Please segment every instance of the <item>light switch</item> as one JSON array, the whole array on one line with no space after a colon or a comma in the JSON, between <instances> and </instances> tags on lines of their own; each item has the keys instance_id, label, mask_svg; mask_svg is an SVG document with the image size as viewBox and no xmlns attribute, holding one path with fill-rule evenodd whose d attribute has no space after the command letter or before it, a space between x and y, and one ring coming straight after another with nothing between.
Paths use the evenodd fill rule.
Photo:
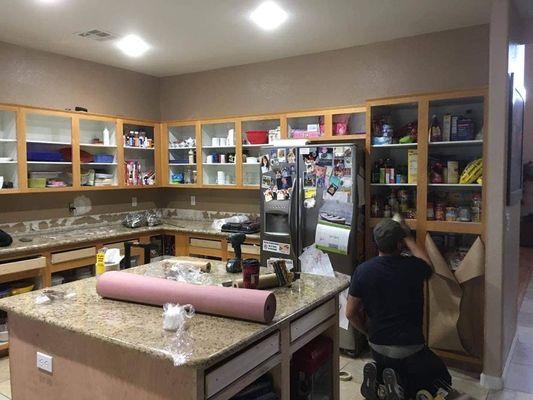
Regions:
<instances>
[{"instance_id":1,"label":"light switch","mask_svg":"<svg viewBox=\"0 0 533 400\"><path fill-rule=\"evenodd\" d=\"M132 197L132 207L137 207L137 199L136 197Z\"/></svg>"},{"instance_id":2,"label":"light switch","mask_svg":"<svg viewBox=\"0 0 533 400\"><path fill-rule=\"evenodd\" d=\"M196 200L194 195L191 195L190 198L191 206L195 206L196 204Z\"/></svg>"},{"instance_id":3,"label":"light switch","mask_svg":"<svg viewBox=\"0 0 533 400\"><path fill-rule=\"evenodd\" d=\"M51 373L53 372L53 357L49 355L39 352L37 352L37 368L44 371Z\"/></svg>"}]
</instances>

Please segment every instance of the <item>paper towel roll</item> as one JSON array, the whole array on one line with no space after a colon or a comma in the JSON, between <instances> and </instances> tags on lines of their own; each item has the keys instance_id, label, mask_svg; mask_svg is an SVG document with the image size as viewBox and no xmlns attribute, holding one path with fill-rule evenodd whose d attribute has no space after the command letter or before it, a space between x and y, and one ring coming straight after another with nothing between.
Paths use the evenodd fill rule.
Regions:
<instances>
[{"instance_id":1,"label":"paper towel roll","mask_svg":"<svg viewBox=\"0 0 533 400\"><path fill-rule=\"evenodd\" d=\"M96 290L99 295L106 298L160 306L166 303L192 304L197 312L265 323L271 322L275 314L276 308L276 299L273 292L249 289L231 288L219 286L206 286L190 284L123 272L114 272L103 273L97 280Z\"/></svg>"}]
</instances>

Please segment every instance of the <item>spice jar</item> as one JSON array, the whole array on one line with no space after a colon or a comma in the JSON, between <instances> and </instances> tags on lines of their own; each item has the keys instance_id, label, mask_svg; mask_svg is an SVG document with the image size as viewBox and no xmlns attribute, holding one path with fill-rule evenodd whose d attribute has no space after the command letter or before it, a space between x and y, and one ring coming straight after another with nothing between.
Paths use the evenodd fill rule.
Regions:
<instances>
[{"instance_id":1,"label":"spice jar","mask_svg":"<svg viewBox=\"0 0 533 400\"><path fill-rule=\"evenodd\" d=\"M444 221L445 219L445 205L442 203L437 203L435 207L434 214L435 220L440 221Z\"/></svg>"},{"instance_id":2,"label":"spice jar","mask_svg":"<svg viewBox=\"0 0 533 400\"><path fill-rule=\"evenodd\" d=\"M479 194L474 194L472 197L471 218L472 222L477 222L477 223L481 222L481 208L482 204L481 197Z\"/></svg>"},{"instance_id":3,"label":"spice jar","mask_svg":"<svg viewBox=\"0 0 533 400\"><path fill-rule=\"evenodd\" d=\"M457 209L454 207L447 207L446 210L445 220L448 221L452 221L452 222L457 220Z\"/></svg>"}]
</instances>

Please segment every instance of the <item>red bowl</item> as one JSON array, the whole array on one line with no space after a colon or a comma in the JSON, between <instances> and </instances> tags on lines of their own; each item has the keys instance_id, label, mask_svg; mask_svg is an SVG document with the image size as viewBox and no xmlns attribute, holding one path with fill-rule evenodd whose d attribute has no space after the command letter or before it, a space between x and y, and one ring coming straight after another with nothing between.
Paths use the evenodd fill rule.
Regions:
<instances>
[{"instance_id":1,"label":"red bowl","mask_svg":"<svg viewBox=\"0 0 533 400\"><path fill-rule=\"evenodd\" d=\"M247 131L246 133L248 142L251 144L268 144L268 131Z\"/></svg>"}]
</instances>

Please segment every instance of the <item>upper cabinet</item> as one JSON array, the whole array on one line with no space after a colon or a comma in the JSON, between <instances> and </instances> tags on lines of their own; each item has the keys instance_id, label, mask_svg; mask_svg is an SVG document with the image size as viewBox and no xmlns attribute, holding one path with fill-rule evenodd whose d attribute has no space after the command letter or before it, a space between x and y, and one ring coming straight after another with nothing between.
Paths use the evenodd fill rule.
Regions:
<instances>
[{"instance_id":1,"label":"upper cabinet","mask_svg":"<svg viewBox=\"0 0 533 400\"><path fill-rule=\"evenodd\" d=\"M0 108L0 190L12 190L19 187L18 164L17 126L17 114L15 110Z\"/></svg>"},{"instance_id":2,"label":"upper cabinet","mask_svg":"<svg viewBox=\"0 0 533 400\"><path fill-rule=\"evenodd\" d=\"M58 189L72 187L74 182L73 170L72 123L72 117L66 113L52 112L24 111L28 189L36 189L54 188Z\"/></svg>"},{"instance_id":3,"label":"upper cabinet","mask_svg":"<svg viewBox=\"0 0 533 400\"><path fill-rule=\"evenodd\" d=\"M317 139L326 136L326 127L330 125L329 121L331 120L331 116L321 112L304 112L302 113L293 113L287 115L287 137L290 139Z\"/></svg>"},{"instance_id":4,"label":"upper cabinet","mask_svg":"<svg viewBox=\"0 0 533 400\"><path fill-rule=\"evenodd\" d=\"M118 159L117 122L113 119L91 119L79 117L79 142L80 164L80 182L81 186L103 187L119 185L119 172L122 167Z\"/></svg>"},{"instance_id":5,"label":"upper cabinet","mask_svg":"<svg viewBox=\"0 0 533 400\"><path fill-rule=\"evenodd\" d=\"M235 120L224 120L222 121L201 123L202 168L202 181L203 185L216 185L220 187L233 187L237 185L237 133L236 129L237 125Z\"/></svg>"},{"instance_id":6,"label":"upper cabinet","mask_svg":"<svg viewBox=\"0 0 533 400\"><path fill-rule=\"evenodd\" d=\"M199 143L198 136L198 127L195 123L173 125L169 124L166 128L166 138L168 166L168 184L173 185L196 186L199 182L199 165L198 154L197 143Z\"/></svg>"},{"instance_id":7,"label":"upper cabinet","mask_svg":"<svg viewBox=\"0 0 533 400\"><path fill-rule=\"evenodd\" d=\"M158 144L158 126L154 125L150 125L135 121L128 121L124 120L122 130L122 146L124 150L124 186L154 186L158 183L157 167L159 156L156 151Z\"/></svg>"}]
</instances>

